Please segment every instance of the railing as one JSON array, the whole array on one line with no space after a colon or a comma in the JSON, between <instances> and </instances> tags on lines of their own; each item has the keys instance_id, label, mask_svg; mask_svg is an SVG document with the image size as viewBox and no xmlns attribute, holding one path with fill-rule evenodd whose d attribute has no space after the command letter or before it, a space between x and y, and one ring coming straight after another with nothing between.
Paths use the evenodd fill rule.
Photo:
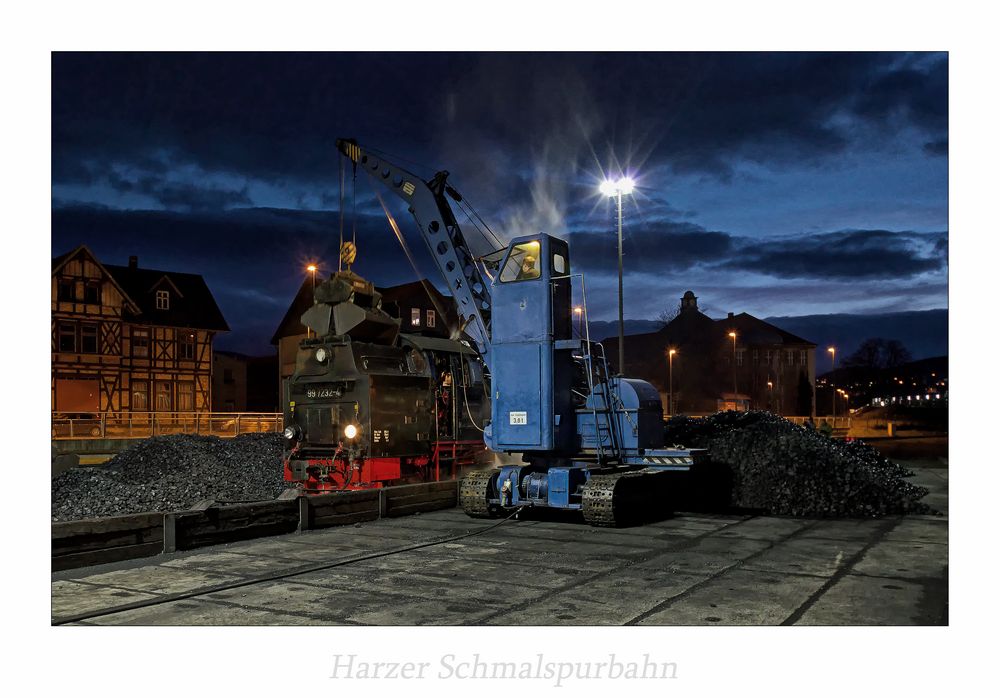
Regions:
<instances>
[{"instance_id":1,"label":"railing","mask_svg":"<svg viewBox=\"0 0 1000 698\"><path fill-rule=\"evenodd\" d=\"M283 416L279 413L163 412L77 413L70 414L52 412L52 439L100 439L145 438L153 436L172 434L196 434L232 437L247 433L279 433L283 428Z\"/></svg>"},{"instance_id":2,"label":"railing","mask_svg":"<svg viewBox=\"0 0 1000 698\"><path fill-rule=\"evenodd\" d=\"M852 425L852 417L848 416L838 416L834 418L827 416L819 416L812 420L815 427L819 427L824 422L828 423L834 430L843 430L850 429ZM783 419L799 425L806 425L810 418L809 416L793 416L781 415ZM684 412L673 416L685 416L693 418L702 418L710 416L715 412L696 413ZM670 418L670 415L665 415L666 420Z\"/></svg>"}]
</instances>

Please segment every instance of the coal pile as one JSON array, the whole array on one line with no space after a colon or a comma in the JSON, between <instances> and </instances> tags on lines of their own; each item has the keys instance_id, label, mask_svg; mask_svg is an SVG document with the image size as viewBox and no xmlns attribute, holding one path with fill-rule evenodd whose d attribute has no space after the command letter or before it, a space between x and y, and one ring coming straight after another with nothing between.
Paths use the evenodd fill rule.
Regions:
<instances>
[{"instance_id":1,"label":"coal pile","mask_svg":"<svg viewBox=\"0 0 1000 698\"><path fill-rule=\"evenodd\" d=\"M71 520L149 512L185 510L203 499L223 502L274 500L285 488L282 461L283 438L278 434L246 434L230 439L192 435L171 435L146 439L118 454L104 466L74 468L52 479L52 520Z\"/></svg>"},{"instance_id":2,"label":"coal pile","mask_svg":"<svg viewBox=\"0 0 1000 698\"><path fill-rule=\"evenodd\" d=\"M706 468L711 480L695 477L694 489L724 486L726 503L733 507L763 511L771 514L810 517L877 517L889 515L934 513L932 509L919 501L929 491L906 481L913 473L881 456L874 448L862 442L845 442L831 439L808 427L796 425L772 413L759 411L743 412L729 411L698 419L674 416L666 425L666 443L708 449L712 463Z\"/></svg>"}]
</instances>

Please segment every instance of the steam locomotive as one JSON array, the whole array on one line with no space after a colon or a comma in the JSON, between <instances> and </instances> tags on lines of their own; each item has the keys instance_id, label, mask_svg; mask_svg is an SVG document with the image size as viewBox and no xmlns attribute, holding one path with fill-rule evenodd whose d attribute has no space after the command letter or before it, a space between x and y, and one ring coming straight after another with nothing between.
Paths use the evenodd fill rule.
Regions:
<instances>
[{"instance_id":1,"label":"steam locomotive","mask_svg":"<svg viewBox=\"0 0 1000 698\"><path fill-rule=\"evenodd\" d=\"M284 477L310 493L376 488L389 485L456 478L463 468L482 465L490 460L480 433L489 413L481 359L467 344L448 339L399 333L399 321L381 309L381 296L372 283L349 271L340 271L316 287L314 305L302 315L302 321L313 333L300 343L294 372L284 383L285 456Z\"/></svg>"}]
</instances>

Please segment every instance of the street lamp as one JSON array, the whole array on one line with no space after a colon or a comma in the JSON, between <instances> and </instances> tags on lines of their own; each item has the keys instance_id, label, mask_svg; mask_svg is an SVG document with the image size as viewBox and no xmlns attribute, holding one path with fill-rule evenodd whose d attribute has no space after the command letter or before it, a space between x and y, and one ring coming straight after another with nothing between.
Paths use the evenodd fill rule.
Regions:
<instances>
[{"instance_id":1,"label":"street lamp","mask_svg":"<svg viewBox=\"0 0 1000 698\"><path fill-rule=\"evenodd\" d=\"M306 267L306 271L311 275L311 289L314 297L315 296L316 278L316 273L318 268L315 263L311 263ZM311 332L307 327L307 338L311 336ZM315 302L315 297L313 298L314 302Z\"/></svg>"},{"instance_id":2,"label":"street lamp","mask_svg":"<svg viewBox=\"0 0 1000 698\"><path fill-rule=\"evenodd\" d=\"M827 349L831 356L831 377L830 382L831 388L835 387L833 381L834 377L833 373L835 369L835 362L836 348L832 346ZM834 392L832 401L833 405L832 419L835 427L836 421L836 392Z\"/></svg>"},{"instance_id":3,"label":"street lamp","mask_svg":"<svg viewBox=\"0 0 1000 698\"><path fill-rule=\"evenodd\" d=\"M583 316L582 314L583 310L581 306L577 306L573 308L573 312L577 317L579 335L582 339L584 335L583 330Z\"/></svg>"},{"instance_id":4,"label":"street lamp","mask_svg":"<svg viewBox=\"0 0 1000 698\"><path fill-rule=\"evenodd\" d=\"M737 390L736 354L736 345L737 333L734 331L730 331L728 335L733 341L733 394L734 404L736 400Z\"/></svg>"},{"instance_id":5,"label":"street lamp","mask_svg":"<svg viewBox=\"0 0 1000 698\"><path fill-rule=\"evenodd\" d=\"M669 416L673 416L674 411L672 394L673 390L672 388L673 384L672 379L672 365L674 356L677 352L676 349L669 349L668 354L668 412Z\"/></svg>"},{"instance_id":6,"label":"street lamp","mask_svg":"<svg viewBox=\"0 0 1000 698\"><path fill-rule=\"evenodd\" d=\"M618 320L619 334L618 341L619 351L619 374L624 374L624 342L623 297L623 273L622 250L622 197L633 192L635 184L631 178L623 176L616 181L606 180L600 185L600 190L604 195L617 198L618 232L618 294L619 316Z\"/></svg>"}]
</instances>

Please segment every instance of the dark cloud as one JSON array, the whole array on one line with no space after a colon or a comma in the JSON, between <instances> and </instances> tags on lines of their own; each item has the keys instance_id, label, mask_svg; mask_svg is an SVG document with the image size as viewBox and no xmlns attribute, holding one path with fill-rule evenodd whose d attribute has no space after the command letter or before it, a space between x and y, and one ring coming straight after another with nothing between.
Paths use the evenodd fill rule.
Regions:
<instances>
[{"instance_id":1,"label":"dark cloud","mask_svg":"<svg viewBox=\"0 0 1000 698\"><path fill-rule=\"evenodd\" d=\"M936 140L927 142L923 146L924 151L930 155L941 156L948 156L949 140L946 138Z\"/></svg>"},{"instance_id":2,"label":"dark cloud","mask_svg":"<svg viewBox=\"0 0 1000 698\"><path fill-rule=\"evenodd\" d=\"M869 230L820 233L792 238L752 239L723 232L706 230L693 223L653 223L629 229L623 248L630 271L645 273L700 267L729 271L751 272L779 279L908 279L923 273L943 270L947 263L947 237L945 233L930 234ZM617 263L617 237L609 232L584 232L571 235L573 261L579 269L606 270Z\"/></svg>"},{"instance_id":3,"label":"dark cloud","mask_svg":"<svg viewBox=\"0 0 1000 698\"><path fill-rule=\"evenodd\" d=\"M53 178L56 183L85 182L103 167L126 164L142 176L156 175L166 165L192 164L208 172L223 172L301 187L328 186L335 180L334 138L349 134L420 162L456 163L463 179L479 179L494 169L500 178L537 175L531 164L548 155L567 172L598 159L611 164L611 153L627 153L632 166L648 160L666 163L677 172L706 172L726 178L735 159L748 158L772 165L837 153L849 145L853 135L834 118L845 113L867 122L917 127L937 152L947 135L947 58L917 53L920 60L900 61L900 54L855 53L689 54L667 53L597 54L436 54L432 53L228 54L55 54L53 58ZM435 168L414 164L418 174L429 174ZM477 154L465 163L455 151Z\"/></svg>"},{"instance_id":4,"label":"dark cloud","mask_svg":"<svg viewBox=\"0 0 1000 698\"><path fill-rule=\"evenodd\" d=\"M627 258L630 272L650 273L687 268L692 266L717 264L722 260L728 259L733 252L737 241L728 233L707 231L695 225L686 223L662 223L630 229L623 244L623 253ZM608 269L617 265L617 236L609 232L578 232L570 236L572 262L576 268L588 270Z\"/></svg>"},{"instance_id":5,"label":"dark cloud","mask_svg":"<svg viewBox=\"0 0 1000 698\"><path fill-rule=\"evenodd\" d=\"M864 230L818 234L786 239L746 241L734 255L720 266L729 269L754 272L778 278L845 279L908 279L927 272L935 272L944 270L947 260L934 249L946 234L922 234L876 230Z\"/></svg>"}]
</instances>

